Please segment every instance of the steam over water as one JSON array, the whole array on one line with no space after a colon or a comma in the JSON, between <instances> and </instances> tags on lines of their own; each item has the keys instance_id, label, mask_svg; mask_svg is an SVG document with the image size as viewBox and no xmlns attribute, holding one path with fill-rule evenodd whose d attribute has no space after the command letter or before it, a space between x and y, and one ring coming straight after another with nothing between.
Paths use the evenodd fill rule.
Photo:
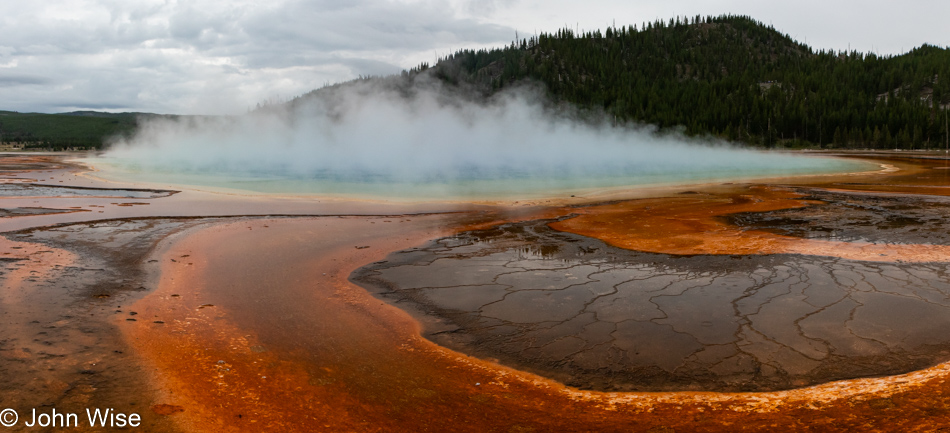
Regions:
<instances>
[{"instance_id":1,"label":"steam over water","mask_svg":"<svg viewBox=\"0 0 950 433\"><path fill-rule=\"evenodd\" d=\"M282 108L261 110L242 117L188 118L147 122L135 137L115 144L103 157L92 162L106 168L105 176L129 180L225 187L261 192L433 199L500 197L506 198L552 196L583 189L777 175L847 171L865 168L859 163L740 149L720 142L701 142L673 134L657 134L650 128L619 127L577 120L569 114L552 112L528 91L507 92L486 102L451 95L445 90L417 86L397 91L366 83L328 91L324 96Z\"/></svg>"}]
</instances>

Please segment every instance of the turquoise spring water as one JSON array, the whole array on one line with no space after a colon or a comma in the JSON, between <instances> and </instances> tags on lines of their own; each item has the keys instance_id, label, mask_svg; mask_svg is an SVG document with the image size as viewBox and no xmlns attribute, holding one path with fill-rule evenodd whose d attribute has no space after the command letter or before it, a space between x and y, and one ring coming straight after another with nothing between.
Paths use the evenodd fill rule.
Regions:
<instances>
[{"instance_id":1,"label":"turquoise spring water","mask_svg":"<svg viewBox=\"0 0 950 433\"><path fill-rule=\"evenodd\" d=\"M559 165L520 166L461 164L449 165L421 173L404 173L398 170L375 170L353 167L337 170L327 168L304 170L280 164L236 164L223 161L217 164L190 164L185 161L154 164L135 157L106 155L84 160L101 171L96 175L111 180L193 188L224 189L254 194L299 195L398 200L447 200L522 199L564 196L607 189L744 180L759 178L866 171L875 169L876 165L861 161L786 153L696 147L686 154L660 158L606 158L599 168L587 162L574 166L566 163Z\"/></svg>"}]
</instances>

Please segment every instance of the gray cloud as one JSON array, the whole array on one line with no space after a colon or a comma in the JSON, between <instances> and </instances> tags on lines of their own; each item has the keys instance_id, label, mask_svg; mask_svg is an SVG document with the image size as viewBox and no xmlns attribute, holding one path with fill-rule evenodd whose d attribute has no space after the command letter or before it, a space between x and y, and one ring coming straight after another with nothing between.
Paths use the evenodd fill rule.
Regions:
<instances>
[{"instance_id":1,"label":"gray cloud","mask_svg":"<svg viewBox=\"0 0 950 433\"><path fill-rule=\"evenodd\" d=\"M0 43L0 78L0 99L11 105L3 108L49 112L85 106L122 106L144 111L188 113L228 112L280 94L287 96L304 93L327 82L337 82L363 75L389 74L415 65L423 59L464 46L499 45L510 32L503 26L457 15L452 4L442 0L421 4L382 0L338 1L333 0L311 1L294 0L267 4L251 1L135 1L91 0L80 10L65 0L38 4L0 4L0 21L6 37ZM42 75L45 81L26 79ZM40 84L46 89L25 89Z\"/></svg>"},{"instance_id":2,"label":"gray cloud","mask_svg":"<svg viewBox=\"0 0 950 433\"><path fill-rule=\"evenodd\" d=\"M8 86L31 85L43 85L49 83L49 79L44 77L32 76L13 76L0 74L0 87Z\"/></svg>"},{"instance_id":3,"label":"gray cloud","mask_svg":"<svg viewBox=\"0 0 950 433\"><path fill-rule=\"evenodd\" d=\"M71 108L62 112L84 110L95 110L102 111L106 110L117 111L134 111L128 106L123 104L109 103L104 103L92 104L82 101L67 102L69 101L63 103L63 107Z\"/></svg>"}]
</instances>

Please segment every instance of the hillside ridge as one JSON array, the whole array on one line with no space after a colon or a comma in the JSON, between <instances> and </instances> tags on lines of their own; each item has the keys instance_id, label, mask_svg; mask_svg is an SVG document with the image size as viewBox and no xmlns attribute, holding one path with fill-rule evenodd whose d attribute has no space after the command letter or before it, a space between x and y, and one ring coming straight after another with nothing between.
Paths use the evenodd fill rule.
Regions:
<instances>
[{"instance_id":1,"label":"hillside ridge","mask_svg":"<svg viewBox=\"0 0 950 433\"><path fill-rule=\"evenodd\" d=\"M515 41L507 47L488 50L461 50L438 61L433 67L423 63L408 74L430 73L447 83L470 83L490 93L529 81L543 84L550 98L586 109L602 111L619 123L634 122L653 124L663 128L683 127L688 135L709 135L760 146L863 148L944 148L946 136L946 112L950 107L950 50L925 44L903 55L881 57L872 53L817 51L749 17L725 15L718 17L693 17L575 34L570 28Z\"/></svg>"}]
</instances>

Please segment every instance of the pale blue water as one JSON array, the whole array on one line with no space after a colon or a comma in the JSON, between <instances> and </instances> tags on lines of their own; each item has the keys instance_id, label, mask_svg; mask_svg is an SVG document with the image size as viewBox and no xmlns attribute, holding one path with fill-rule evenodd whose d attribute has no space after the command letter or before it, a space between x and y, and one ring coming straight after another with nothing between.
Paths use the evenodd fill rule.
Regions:
<instances>
[{"instance_id":1,"label":"pale blue water","mask_svg":"<svg viewBox=\"0 0 950 433\"><path fill-rule=\"evenodd\" d=\"M568 163L516 167L503 164L488 165L458 164L413 172L406 172L394 167L390 170L361 170L357 165L337 170L327 168L302 170L282 164L248 163L236 164L225 161L213 164L190 164L187 160L158 163L136 158L103 156L85 160L100 170L98 175L111 180L140 182L187 187L226 188L254 193L291 195L340 196L388 200L517 199L556 197L608 188L653 186L667 184L684 184L812 174L825 174L875 170L877 165L861 161L783 153L697 147L687 154L673 157L639 159L635 157L605 158L599 166L588 162L572 166Z\"/></svg>"}]
</instances>

